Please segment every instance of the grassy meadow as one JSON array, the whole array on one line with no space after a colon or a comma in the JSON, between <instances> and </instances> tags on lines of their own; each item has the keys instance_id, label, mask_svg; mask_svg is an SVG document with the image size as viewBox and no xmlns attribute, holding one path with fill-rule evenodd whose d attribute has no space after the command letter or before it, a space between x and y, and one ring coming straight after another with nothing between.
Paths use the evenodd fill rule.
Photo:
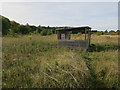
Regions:
<instances>
[{"instance_id":1,"label":"grassy meadow","mask_svg":"<svg viewBox=\"0 0 120 90\"><path fill-rule=\"evenodd\" d=\"M2 40L2 82L3 88L57 88L101 88L99 87L108 88L119 88L118 85L118 35L92 35L91 38L91 46L89 50L89 52L83 51L77 50L79 49L73 50L71 50L66 48L62 48L58 49L57 46L57 38L56 34L52 34L54 35L43 36L37 35L33 35L31 36L27 35L19 37L3 37ZM79 39L83 37L82 35L80 36L76 35L72 35L73 40L74 39Z\"/></svg>"}]
</instances>

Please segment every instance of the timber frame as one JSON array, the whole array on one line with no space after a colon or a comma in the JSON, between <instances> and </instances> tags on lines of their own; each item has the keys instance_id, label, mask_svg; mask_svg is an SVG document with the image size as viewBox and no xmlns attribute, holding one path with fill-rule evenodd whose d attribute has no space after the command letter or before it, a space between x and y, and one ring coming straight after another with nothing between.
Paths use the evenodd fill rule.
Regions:
<instances>
[{"instance_id":1,"label":"timber frame","mask_svg":"<svg viewBox=\"0 0 120 90\"><path fill-rule=\"evenodd\" d=\"M72 48L70 49L80 48L84 50L87 50L88 49L90 45L91 33L91 27L85 26L83 27L78 27L63 29L59 29L55 30L57 31L58 45L58 48L65 47ZM79 32L83 30L85 34L85 39L86 40L70 40L71 38L71 31L75 31ZM86 34L88 34L88 38L86 35Z\"/></svg>"}]
</instances>

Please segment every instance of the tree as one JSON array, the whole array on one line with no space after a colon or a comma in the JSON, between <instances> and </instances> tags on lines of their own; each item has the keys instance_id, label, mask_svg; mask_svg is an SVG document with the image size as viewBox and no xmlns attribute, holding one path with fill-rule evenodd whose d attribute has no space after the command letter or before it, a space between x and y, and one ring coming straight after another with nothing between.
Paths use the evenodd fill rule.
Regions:
<instances>
[{"instance_id":1,"label":"tree","mask_svg":"<svg viewBox=\"0 0 120 90\"><path fill-rule=\"evenodd\" d=\"M47 35L47 30L43 29L40 34L43 36Z\"/></svg>"},{"instance_id":2,"label":"tree","mask_svg":"<svg viewBox=\"0 0 120 90\"><path fill-rule=\"evenodd\" d=\"M20 24L14 21L10 21L11 26L10 29L12 29L13 33L19 33L18 28Z\"/></svg>"},{"instance_id":3,"label":"tree","mask_svg":"<svg viewBox=\"0 0 120 90\"><path fill-rule=\"evenodd\" d=\"M108 33L107 29L106 31L105 29L105 33Z\"/></svg>"},{"instance_id":4,"label":"tree","mask_svg":"<svg viewBox=\"0 0 120 90\"><path fill-rule=\"evenodd\" d=\"M21 34L28 34L30 32L31 28L28 26L24 25L20 25L18 29Z\"/></svg>"},{"instance_id":5,"label":"tree","mask_svg":"<svg viewBox=\"0 0 120 90\"><path fill-rule=\"evenodd\" d=\"M117 30L116 32L119 36L120 34L120 30Z\"/></svg>"},{"instance_id":6,"label":"tree","mask_svg":"<svg viewBox=\"0 0 120 90\"><path fill-rule=\"evenodd\" d=\"M39 33L45 28L40 27L40 26L39 24L38 28L37 28Z\"/></svg>"},{"instance_id":7,"label":"tree","mask_svg":"<svg viewBox=\"0 0 120 90\"><path fill-rule=\"evenodd\" d=\"M102 35L102 33L103 32L99 31L95 34L100 35Z\"/></svg>"},{"instance_id":8,"label":"tree","mask_svg":"<svg viewBox=\"0 0 120 90\"><path fill-rule=\"evenodd\" d=\"M13 29L9 29L8 35L11 36L17 36L17 33L14 32Z\"/></svg>"},{"instance_id":9,"label":"tree","mask_svg":"<svg viewBox=\"0 0 120 90\"><path fill-rule=\"evenodd\" d=\"M105 32L101 31L101 35L104 35L104 33Z\"/></svg>"},{"instance_id":10,"label":"tree","mask_svg":"<svg viewBox=\"0 0 120 90\"><path fill-rule=\"evenodd\" d=\"M38 34L39 33L37 28L33 33L36 34Z\"/></svg>"},{"instance_id":11,"label":"tree","mask_svg":"<svg viewBox=\"0 0 120 90\"><path fill-rule=\"evenodd\" d=\"M106 29L104 33L106 36L108 33L108 31Z\"/></svg>"},{"instance_id":12,"label":"tree","mask_svg":"<svg viewBox=\"0 0 120 90\"><path fill-rule=\"evenodd\" d=\"M10 20L9 19L2 16L0 16L0 22L2 19L2 35L7 35L8 32L10 28Z\"/></svg>"},{"instance_id":13,"label":"tree","mask_svg":"<svg viewBox=\"0 0 120 90\"><path fill-rule=\"evenodd\" d=\"M47 33L47 35L49 35L53 34L51 29L49 29Z\"/></svg>"},{"instance_id":14,"label":"tree","mask_svg":"<svg viewBox=\"0 0 120 90\"><path fill-rule=\"evenodd\" d=\"M49 29L51 27L49 26L46 28Z\"/></svg>"},{"instance_id":15,"label":"tree","mask_svg":"<svg viewBox=\"0 0 120 90\"><path fill-rule=\"evenodd\" d=\"M109 31L110 34L110 32L114 32L116 31L113 30Z\"/></svg>"},{"instance_id":16,"label":"tree","mask_svg":"<svg viewBox=\"0 0 120 90\"><path fill-rule=\"evenodd\" d=\"M28 27L32 28L31 29L30 33L31 31L33 33L35 30L36 32L37 27L33 25Z\"/></svg>"}]
</instances>

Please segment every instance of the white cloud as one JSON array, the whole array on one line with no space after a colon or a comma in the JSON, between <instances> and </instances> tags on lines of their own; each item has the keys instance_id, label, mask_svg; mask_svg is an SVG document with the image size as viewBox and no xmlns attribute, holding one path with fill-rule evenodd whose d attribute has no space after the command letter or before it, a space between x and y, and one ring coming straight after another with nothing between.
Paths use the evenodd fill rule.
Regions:
<instances>
[{"instance_id":1,"label":"white cloud","mask_svg":"<svg viewBox=\"0 0 120 90\"><path fill-rule=\"evenodd\" d=\"M58 3L39 3L35 2L37 3L3 3L2 12L3 15L6 16L12 20L14 20L20 23L24 24L29 23L29 24L42 25L50 25L54 26L59 25L57 26L63 25L63 26L67 25L74 26L88 25L94 28L102 30L107 29L112 29L112 28L116 29L117 27L117 3L82 3L84 2L78 3L73 2L69 3L60 2Z\"/></svg>"}]
</instances>

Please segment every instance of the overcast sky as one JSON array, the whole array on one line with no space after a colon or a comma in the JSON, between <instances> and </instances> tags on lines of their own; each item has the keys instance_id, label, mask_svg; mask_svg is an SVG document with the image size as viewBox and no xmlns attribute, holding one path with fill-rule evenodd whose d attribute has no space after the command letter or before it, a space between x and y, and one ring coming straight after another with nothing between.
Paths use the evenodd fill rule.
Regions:
<instances>
[{"instance_id":1,"label":"overcast sky","mask_svg":"<svg viewBox=\"0 0 120 90\"><path fill-rule=\"evenodd\" d=\"M0 2L119 2L119 0L0 0Z\"/></svg>"},{"instance_id":2,"label":"overcast sky","mask_svg":"<svg viewBox=\"0 0 120 90\"><path fill-rule=\"evenodd\" d=\"M118 3L116 2L78 2L8 2L10 3L7 2L3 3L2 4L2 15L7 17L11 20L15 20L17 22L21 24L24 24L29 23L30 25L34 25L39 26L37 25L54 26L89 26L93 28L93 29L102 30L117 30L118 28Z\"/></svg>"}]
</instances>

